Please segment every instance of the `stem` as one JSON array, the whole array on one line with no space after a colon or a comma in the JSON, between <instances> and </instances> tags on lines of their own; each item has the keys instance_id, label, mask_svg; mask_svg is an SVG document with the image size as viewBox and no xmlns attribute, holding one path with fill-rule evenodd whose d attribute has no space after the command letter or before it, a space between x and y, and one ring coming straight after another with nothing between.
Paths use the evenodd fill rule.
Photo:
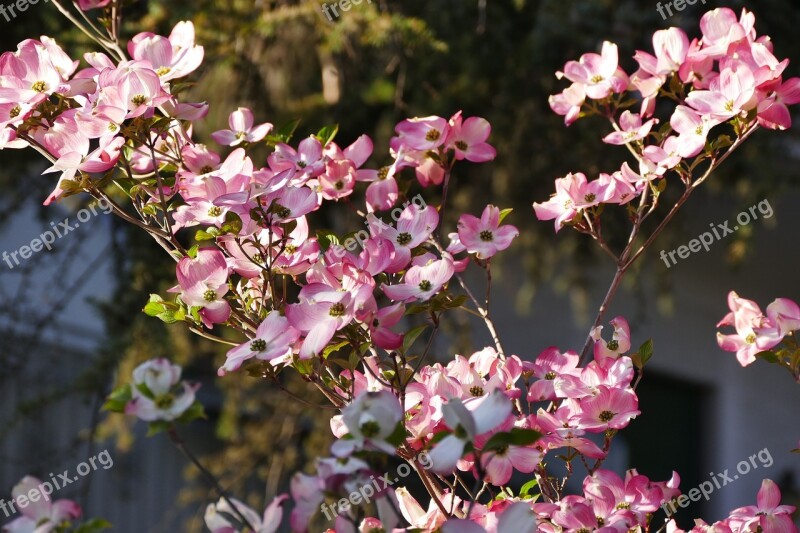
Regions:
<instances>
[{"instance_id":1,"label":"stem","mask_svg":"<svg viewBox=\"0 0 800 533\"><path fill-rule=\"evenodd\" d=\"M646 212L644 208L646 204L645 197L649 191L649 187L644 190L637 216L626 246L620 255L617 270L592 326L592 330L600 325L606 312L618 289L622 278L627 271L644 252L651 245L686 202L694 191L754 132L760 127L756 124L738 138L723 155L717 159L713 159L707 170L697 180L688 182L685 191L652 233L638 249L632 254L635 241L641 228L641 224L652 211L652 209ZM582 351L579 365L584 364L588 354L592 339L590 331Z\"/></svg>"},{"instance_id":2,"label":"stem","mask_svg":"<svg viewBox=\"0 0 800 533\"><path fill-rule=\"evenodd\" d=\"M168 429L168 434L171 440L175 445L198 469L207 481L226 502L231 508L239 520L245 525L254 531L256 530L243 515L238 508L231 501L215 476L202 465L189 449L178 433L174 425Z\"/></svg>"}]
</instances>

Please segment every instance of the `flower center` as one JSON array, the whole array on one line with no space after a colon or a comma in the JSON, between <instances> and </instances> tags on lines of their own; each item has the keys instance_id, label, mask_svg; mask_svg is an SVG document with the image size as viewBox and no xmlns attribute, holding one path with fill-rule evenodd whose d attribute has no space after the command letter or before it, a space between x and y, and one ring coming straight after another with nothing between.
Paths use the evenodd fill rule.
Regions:
<instances>
[{"instance_id":1,"label":"flower center","mask_svg":"<svg viewBox=\"0 0 800 533\"><path fill-rule=\"evenodd\" d=\"M343 316L345 312L345 308L344 304L340 303L336 303L330 306L329 315L333 317L339 317Z\"/></svg>"},{"instance_id":2,"label":"flower center","mask_svg":"<svg viewBox=\"0 0 800 533\"><path fill-rule=\"evenodd\" d=\"M596 195L593 193L589 193L584 196L584 200L587 202L592 202L596 199Z\"/></svg>"},{"instance_id":3,"label":"flower center","mask_svg":"<svg viewBox=\"0 0 800 533\"><path fill-rule=\"evenodd\" d=\"M343 181L340 180L335 183L335 187L337 190L341 190L344 188L344 184Z\"/></svg>"},{"instance_id":4,"label":"flower center","mask_svg":"<svg viewBox=\"0 0 800 533\"><path fill-rule=\"evenodd\" d=\"M288 208L280 204L275 203L273 208L276 214L281 218L286 218L290 216L292 211Z\"/></svg>"},{"instance_id":5,"label":"flower center","mask_svg":"<svg viewBox=\"0 0 800 533\"><path fill-rule=\"evenodd\" d=\"M155 401L156 406L160 409L169 409L174 403L175 397L170 393L158 397Z\"/></svg>"},{"instance_id":6,"label":"flower center","mask_svg":"<svg viewBox=\"0 0 800 533\"><path fill-rule=\"evenodd\" d=\"M209 289L204 292L203 297L206 302L214 302L217 298L217 296L216 291L212 290L213 289Z\"/></svg>"},{"instance_id":7,"label":"flower center","mask_svg":"<svg viewBox=\"0 0 800 533\"><path fill-rule=\"evenodd\" d=\"M607 348L610 350L615 351L619 349L619 342L616 340L612 340L607 343Z\"/></svg>"},{"instance_id":8,"label":"flower center","mask_svg":"<svg viewBox=\"0 0 800 533\"><path fill-rule=\"evenodd\" d=\"M385 180L388 176L390 169L389 167L385 166L378 169L377 174L377 178L380 180Z\"/></svg>"},{"instance_id":9,"label":"flower center","mask_svg":"<svg viewBox=\"0 0 800 533\"><path fill-rule=\"evenodd\" d=\"M466 151L468 148L468 144L465 142L461 140L457 141L456 140L455 147L462 151Z\"/></svg>"},{"instance_id":10,"label":"flower center","mask_svg":"<svg viewBox=\"0 0 800 533\"><path fill-rule=\"evenodd\" d=\"M213 170L212 166L206 165L200 169L200 173L202 174L206 174L212 172Z\"/></svg>"},{"instance_id":11,"label":"flower center","mask_svg":"<svg viewBox=\"0 0 800 533\"><path fill-rule=\"evenodd\" d=\"M261 339L256 339L251 342L250 347L251 351L257 352L261 352L265 350L266 350L267 344L265 340Z\"/></svg>"},{"instance_id":12,"label":"flower center","mask_svg":"<svg viewBox=\"0 0 800 533\"><path fill-rule=\"evenodd\" d=\"M19 115L21 111L21 107L19 105L15 105L9 112L10 119L11 118L15 118Z\"/></svg>"},{"instance_id":13,"label":"flower center","mask_svg":"<svg viewBox=\"0 0 800 533\"><path fill-rule=\"evenodd\" d=\"M734 108L734 101L731 100L727 102L726 101L725 108L727 111L732 112Z\"/></svg>"},{"instance_id":14,"label":"flower center","mask_svg":"<svg viewBox=\"0 0 800 533\"><path fill-rule=\"evenodd\" d=\"M146 103L147 99L145 95L141 94L136 94L138 95L133 96L131 100L134 105L139 106L140 106Z\"/></svg>"},{"instance_id":15,"label":"flower center","mask_svg":"<svg viewBox=\"0 0 800 533\"><path fill-rule=\"evenodd\" d=\"M493 233L488 230L484 230L480 232L479 236L482 241L487 242L491 242L493 239Z\"/></svg>"},{"instance_id":16,"label":"flower center","mask_svg":"<svg viewBox=\"0 0 800 533\"><path fill-rule=\"evenodd\" d=\"M370 438L377 436L380 432L380 425L375 421L368 421L361 424L360 429L363 436Z\"/></svg>"},{"instance_id":17,"label":"flower center","mask_svg":"<svg viewBox=\"0 0 800 533\"><path fill-rule=\"evenodd\" d=\"M422 280L419 284L419 289L424 292L430 291L432 287L432 283L428 280Z\"/></svg>"},{"instance_id":18,"label":"flower center","mask_svg":"<svg viewBox=\"0 0 800 533\"><path fill-rule=\"evenodd\" d=\"M40 93L44 93L47 89L47 85L45 81L40 80L35 82L31 85L31 89L35 91Z\"/></svg>"},{"instance_id":19,"label":"flower center","mask_svg":"<svg viewBox=\"0 0 800 533\"><path fill-rule=\"evenodd\" d=\"M608 410L607 410L600 412L599 417L600 421L604 422L608 422L612 420L614 416L614 413Z\"/></svg>"},{"instance_id":20,"label":"flower center","mask_svg":"<svg viewBox=\"0 0 800 533\"><path fill-rule=\"evenodd\" d=\"M208 213L207 213L209 217L217 217L221 215L222 213L222 209L218 206L213 206L209 208Z\"/></svg>"},{"instance_id":21,"label":"flower center","mask_svg":"<svg viewBox=\"0 0 800 533\"><path fill-rule=\"evenodd\" d=\"M163 66L155 70L159 77L160 76L164 76L171 72L171 68L169 67Z\"/></svg>"},{"instance_id":22,"label":"flower center","mask_svg":"<svg viewBox=\"0 0 800 533\"><path fill-rule=\"evenodd\" d=\"M469 391L474 397L478 397L483 395L484 394L484 390L482 387L478 386L474 386L469 389Z\"/></svg>"},{"instance_id":23,"label":"flower center","mask_svg":"<svg viewBox=\"0 0 800 533\"><path fill-rule=\"evenodd\" d=\"M628 510L631 508L630 503L626 502L621 502L616 505L616 509L619 510Z\"/></svg>"},{"instance_id":24,"label":"flower center","mask_svg":"<svg viewBox=\"0 0 800 533\"><path fill-rule=\"evenodd\" d=\"M431 129L427 132L425 137L427 141L436 141L440 138L441 134L440 130L435 129Z\"/></svg>"},{"instance_id":25,"label":"flower center","mask_svg":"<svg viewBox=\"0 0 800 533\"><path fill-rule=\"evenodd\" d=\"M555 372L551 371L549 372L547 372L544 377L545 380L554 380L557 376L557 374Z\"/></svg>"},{"instance_id":26,"label":"flower center","mask_svg":"<svg viewBox=\"0 0 800 533\"><path fill-rule=\"evenodd\" d=\"M756 341L756 336L754 333L750 333L750 334L746 336L745 341L748 344L754 344Z\"/></svg>"},{"instance_id":27,"label":"flower center","mask_svg":"<svg viewBox=\"0 0 800 533\"><path fill-rule=\"evenodd\" d=\"M412 241L412 237L409 233L405 232L401 232L403 233L398 234L396 240L398 244L402 245L406 245Z\"/></svg>"},{"instance_id":28,"label":"flower center","mask_svg":"<svg viewBox=\"0 0 800 533\"><path fill-rule=\"evenodd\" d=\"M237 132L235 137L236 137L237 140L244 140L246 137L246 132L240 131L241 132Z\"/></svg>"},{"instance_id":29,"label":"flower center","mask_svg":"<svg viewBox=\"0 0 800 533\"><path fill-rule=\"evenodd\" d=\"M604 81L604 77L598 74L591 78L591 83L596 84L601 82Z\"/></svg>"},{"instance_id":30,"label":"flower center","mask_svg":"<svg viewBox=\"0 0 800 533\"><path fill-rule=\"evenodd\" d=\"M302 169L307 167L307 163L306 163L303 161L298 161L297 164L298 167Z\"/></svg>"},{"instance_id":31,"label":"flower center","mask_svg":"<svg viewBox=\"0 0 800 533\"><path fill-rule=\"evenodd\" d=\"M695 131L696 135L700 136L701 135L703 134L703 126L701 125L699 125L696 129Z\"/></svg>"}]
</instances>

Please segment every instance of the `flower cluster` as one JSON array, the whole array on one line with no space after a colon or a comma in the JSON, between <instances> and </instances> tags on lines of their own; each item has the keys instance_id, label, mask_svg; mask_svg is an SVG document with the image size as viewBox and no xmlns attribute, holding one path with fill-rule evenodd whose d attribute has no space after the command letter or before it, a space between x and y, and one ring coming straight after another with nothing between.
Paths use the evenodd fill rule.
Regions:
<instances>
[{"instance_id":1,"label":"flower cluster","mask_svg":"<svg viewBox=\"0 0 800 533\"><path fill-rule=\"evenodd\" d=\"M702 17L702 38L691 40L677 27L655 32L654 53L636 52L639 71L629 75L618 65L618 49L611 43L568 64L557 74L573 83L549 102L568 124L590 113L605 116L614 128L603 141L628 147L637 161L591 181L580 171L555 180L556 193L549 201L533 204L537 217L590 234L617 262L617 274L581 353L548 347L531 361L505 353L490 314L492 260L520 234L504 220L512 211L486 204L480 216L458 212L455 231L447 232L447 192L456 163L484 163L495 159L490 123L479 117L415 117L397 123L385 157L374 153L373 141L365 134L346 144L336 144L336 125L294 141L296 123L276 127L242 106L229 114L228 127L211 134L220 151L193 140L194 123L207 116L207 104L181 101L178 80L195 71L204 59L190 22L179 22L168 37L143 32L133 37L124 53L115 34L97 41L110 53L86 53L82 70L52 39L27 40L0 58L0 148L33 147L50 160L60 179L45 204L82 191L109 202L116 214L146 231L178 261L170 300L153 294L143 311L168 323L182 322L204 338L231 345L217 330L230 327L237 339L218 371L219 377L246 367L250 374L278 382L282 371L296 371L340 410L330 423L335 440L327 457L317 458L315 474L296 473L291 481L291 528L304 533L319 521L319 506L337 500L336 532L412 529L421 531L526 533L648 531L657 507L679 495L677 473L667 482L654 482L632 470L623 478L601 468L616 434L640 414L635 390L653 348L649 340L633 352L629 324L622 316L611 320L612 336L603 338L603 316L622 276L663 226L636 251L641 223L655 211L669 171L677 174L689 194L758 127L781 129L791 125L787 106L800 101L800 79L782 79L787 62L776 59L769 38L755 34L753 14L717 8ZM181 380L182 369L162 358L137 366L131 382L111 394L104 408L136 416L150 425L151 434L163 430L200 469L174 426L204 416L193 385ZM765 353L794 371L800 366L800 349L790 333L800 327L800 307L779 298L762 313L756 304L730 294L731 313L719 324L735 326L736 335L720 336L721 347L735 352L743 366ZM286 494L273 498L262 514L221 493L205 512L206 525L216 533L243 531L273 532L280 527ZM494 346L443 360L433 359L434 338L444 317L459 309L486 323ZM764 482L757 506L735 510L726 521L694 530L779 532L792 528L773 483ZM342 505L375 480L388 454L417 473L431 499L426 508L405 487L376 486L363 506ZM626 204L633 228L625 250L616 255L601 234L602 204ZM341 235L314 225L325 202L347 204L362 230ZM578 462L588 471L581 495L565 495L566 479L556 479L546 466L558 457L571 473ZM472 265L486 274L486 301L478 301L460 274ZM65 520L77 510L57 503L32 519ZM80 0L79 9L111 11L117 0ZM105 191L111 183L126 194L131 209L123 209ZM659 129L658 97L677 104ZM515 470L533 478L516 493L508 487ZM639 112L630 111L632 90L642 96ZM422 193L431 191L442 203L428 206ZM709 132L726 125L736 139ZM269 152L265 160L255 159L256 147ZM693 173L706 160L704 175ZM786 349L767 353L783 341ZM353 200L363 194L363 208Z\"/></svg>"},{"instance_id":2,"label":"flower cluster","mask_svg":"<svg viewBox=\"0 0 800 533\"><path fill-rule=\"evenodd\" d=\"M794 332L800 329L800 307L792 300L785 298L778 298L768 305L765 315L756 302L742 298L732 290L728 296L728 304L730 311L717 325L717 327L729 326L735 328L736 333L730 334L717 333L718 344L723 350L736 353L737 359L743 367L752 364L758 356L786 367L800 380L800 363L797 359L798 347ZM770 351L783 342L787 343L785 350Z\"/></svg>"},{"instance_id":3,"label":"flower cluster","mask_svg":"<svg viewBox=\"0 0 800 533\"><path fill-rule=\"evenodd\" d=\"M586 53L577 61L569 61L557 76L573 83L561 93L550 97L550 105L554 112L564 116L567 126L582 117L596 114L608 118L614 130L602 139L611 145L627 145L637 159L633 168L627 162L612 174L600 173L598 179L590 180L582 173L576 172L556 180L556 193L549 201L533 205L539 220L555 220L556 232L566 224L575 224L579 231L592 233L600 204L625 204L640 196L650 186L670 171L677 173L685 183L691 182L691 171L704 159L716 161L721 150L733 142L727 134L720 133L720 127L727 124L738 141L757 126L774 129L787 129L792 123L787 106L800 102L800 78L784 79L782 75L789 61L775 58L769 37L756 35L754 15L744 8L739 18L729 8L717 8L705 14L700 23L702 37L691 40L682 29L675 27L654 32L652 53L638 50L634 56L640 68L629 76L619 65L617 45L604 42L600 54ZM655 115L659 99L672 103L672 111L660 129L654 129L660 120ZM638 99L642 102L638 113L628 110ZM582 227L584 216L589 227Z\"/></svg>"}]
</instances>

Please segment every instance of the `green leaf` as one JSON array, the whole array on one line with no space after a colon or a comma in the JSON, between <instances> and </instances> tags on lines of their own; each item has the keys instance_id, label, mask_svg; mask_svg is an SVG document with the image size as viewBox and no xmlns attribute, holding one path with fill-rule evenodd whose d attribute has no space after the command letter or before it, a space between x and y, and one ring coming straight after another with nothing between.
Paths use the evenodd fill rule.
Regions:
<instances>
[{"instance_id":1,"label":"green leaf","mask_svg":"<svg viewBox=\"0 0 800 533\"><path fill-rule=\"evenodd\" d=\"M148 423L148 431L146 435L147 437L151 437L169 429L172 425L172 423L167 421L162 420L159 420Z\"/></svg>"},{"instance_id":2,"label":"green leaf","mask_svg":"<svg viewBox=\"0 0 800 533\"><path fill-rule=\"evenodd\" d=\"M386 441L393 445L393 446L398 447L405 442L406 436L407 436L405 427L402 422L398 422L392 434L387 437Z\"/></svg>"},{"instance_id":3,"label":"green leaf","mask_svg":"<svg viewBox=\"0 0 800 533\"><path fill-rule=\"evenodd\" d=\"M349 345L349 341L345 340L335 344L327 346L322 353L322 358L326 359L333 353L338 351L342 348Z\"/></svg>"},{"instance_id":4,"label":"green leaf","mask_svg":"<svg viewBox=\"0 0 800 533\"><path fill-rule=\"evenodd\" d=\"M300 122L300 119L295 119L283 125L269 135L266 139L268 144L287 143L291 140Z\"/></svg>"},{"instance_id":5,"label":"green leaf","mask_svg":"<svg viewBox=\"0 0 800 533\"><path fill-rule=\"evenodd\" d=\"M226 234L231 234L238 235L241 231L243 227L243 223L239 215L232 211L228 211L226 214L225 221L220 229L221 233Z\"/></svg>"},{"instance_id":6,"label":"green leaf","mask_svg":"<svg viewBox=\"0 0 800 533\"><path fill-rule=\"evenodd\" d=\"M195 401L176 421L180 423L185 424L197 419L202 418L204 419L207 418L204 410L204 406L199 401Z\"/></svg>"},{"instance_id":7,"label":"green leaf","mask_svg":"<svg viewBox=\"0 0 800 533\"><path fill-rule=\"evenodd\" d=\"M194 245L189 249L187 251L187 256L193 259L197 257L197 254L199 250L199 246L198 245Z\"/></svg>"},{"instance_id":8,"label":"green leaf","mask_svg":"<svg viewBox=\"0 0 800 533\"><path fill-rule=\"evenodd\" d=\"M402 349L402 353L408 353L409 350L422 333L430 326L425 324L412 329L404 335Z\"/></svg>"},{"instance_id":9,"label":"green leaf","mask_svg":"<svg viewBox=\"0 0 800 533\"><path fill-rule=\"evenodd\" d=\"M512 428L511 432L503 432L494 434L487 442L483 448L484 451L491 450L497 450L511 445L518 446L524 446L535 443L542 435L538 432L533 430L520 428Z\"/></svg>"},{"instance_id":10,"label":"green leaf","mask_svg":"<svg viewBox=\"0 0 800 533\"><path fill-rule=\"evenodd\" d=\"M195 240L199 242L214 240L219 233L218 229L214 227L211 227L206 230L198 230L195 235Z\"/></svg>"},{"instance_id":11,"label":"green leaf","mask_svg":"<svg viewBox=\"0 0 800 533\"><path fill-rule=\"evenodd\" d=\"M114 390L108 397L101 410L111 412L124 413L126 406L132 397L132 393L130 384L126 384Z\"/></svg>"},{"instance_id":12,"label":"green leaf","mask_svg":"<svg viewBox=\"0 0 800 533\"><path fill-rule=\"evenodd\" d=\"M763 351L756 354L755 357L765 360L769 363L776 364L780 362L779 357L774 352L770 351Z\"/></svg>"},{"instance_id":13,"label":"green leaf","mask_svg":"<svg viewBox=\"0 0 800 533\"><path fill-rule=\"evenodd\" d=\"M538 482L535 478L523 484L519 492L519 497L526 498L530 497L530 491L534 488L538 486Z\"/></svg>"},{"instance_id":14,"label":"green leaf","mask_svg":"<svg viewBox=\"0 0 800 533\"><path fill-rule=\"evenodd\" d=\"M294 366L297 371L302 375L307 376L312 374L314 369L313 363L313 359L301 359L295 355L294 360Z\"/></svg>"},{"instance_id":15,"label":"green leaf","mask_svg":"<svg viewBox=\"0 0 800 533\"><path fill-rule=\"evenodd\" d=\"M74 530L74 533L93 533L107 529L109 529L113 527L111 523L103 519L99 518L94 518L89 520Z\"/></svg>"},{"instance_id":16,"label":"green leaf","mask_svg":"<svg viewBox=\"0 0 800 533\"><path fill-rule=\"evenodd\" d=\"M341 243L338 237L334 233L327 230L318 230L316 232L318 244L323 253L327 252L331 245L340 245Z\"/></svg>"},{"instance_id":17,"label":"green leaf","mask_svg":"<svg viewBox=\"0 0 800 533\"><path fill-rule=\"evenodd\" d=\"M324 147L333 140L338 132L339 128L339 124L333 124L335 125L326 126L321 129L316 135L317 139L321 142L322 146Z\"/></svg>"},{"instance_id":18,"label":"green leaf","mask_svg":"<svg viewBox=\"0 0 800 533\"><path fill-rule=\"evenodd\" d=\"M502 223L505 218L513 211L513 208L508 208L500 211L499 219L499 223Z\"/></svg>"}]
</instances>

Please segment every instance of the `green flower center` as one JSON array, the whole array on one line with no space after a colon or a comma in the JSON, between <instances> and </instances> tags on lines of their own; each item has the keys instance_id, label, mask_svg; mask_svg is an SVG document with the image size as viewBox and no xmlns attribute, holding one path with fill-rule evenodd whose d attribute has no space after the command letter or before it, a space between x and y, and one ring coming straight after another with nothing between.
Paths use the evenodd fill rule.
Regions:
<instances>
[{"instance_id":1,"label":"green flower center","mask_svg":"<svg viewBox=\"0 0 800 533\"><path fill-rule=\"evenodd\" d=\"M602 82L604 79L602 75L596 74L598 75L593 76L590 81L595 84Z\"/></svg>"},{"instance_id":2,"label":"green flower center","mask_svg":"<svg viewBox=\"0 0 800 533\"><path fill-rule=\"evenodd\" d=\"M362 424L361 423L360 430L364 437L371 438L376 437L380 432L380 425L375 421L369 421Z\"/></svg>"},{"instance_id":3,"label":"green flower center","mask_svg":"<svg viewBox=\"0 0 800 533\"><path fill-rule=\"evenodd\" d=\"M614 416L614 413L610 411L606 410L600 413L599 417L600 421L604 422L608 422L612 420Z\"/></svg>"},{"instance_id":4,"label":"green flower center","mask_svg":"<svg viewBox=\"0 0 800 533\"><path fill-rule=\"evenodd\" d=\"M469 389L469 391L474 397L478 397L483 395L484 394L484 390L482 387L478 386L474 386Z\"/></svg>"},{"instance_id":5,"label":"green flower center","mask_svg":"<svg viewBox=\"0 0 800 533\"><path fill-rule=\"evenodd\" d=\"M274 212L281 218L286 218L290 216L292 211L288 208L280 204L275 203L273 208Z\"/></svg>"},{"instance_id":6,"label":"green flower center","mask_svg":"<svg viewBox=\"0 0 800 533\"><path fill-rule=\"evenodd\" d=\"M377 174L377 178L380 180L385 180L388 176L390 169L389 167L385 166L378 169Z\"/></svg>"},{"instance_id":7,"label":"green flower center","mask_svg":"<svg viewBox=\"0 0 800 533\"><path fill-rule=\"evenodd\" d=\"M545 380L554 380L557 376L557 374L555 372L551 371L549 372L547 372L544 377Z\"/></svg>"},{"instance_id":8,"label":"green flower center","mask_svg":"<svg viewBox=\"0 0 800 533\"><path fill-rule=\"evenodd\" d=\"M750 334L746 336L745 341L748 344L754 344L756 341L757 336L753 333L750 333Z\"/></svg>"},{"instance_id":9,"label":"green flower center","mask_svg":"<svg viewBox=\"0 0 800 533\"><path fill-rule=\"evenodd\" d=\"M133 96L131 100L134 105L139 106L140 106L146 103L147 99L145 95L141 94L136 94L138 95Z\"/></svg>"},{"instance_id":10,"label":"green flower center","mask_svg":"<svg viewBox=\"0 0 800 533\"><path fill-rule=\"evenodd\" d=\"M37 92L42 93L46 91L47 89L47 85L45 81L37 81L32 84L31 89Z\"/></svg>"},{"instance_id":11,"label":"green flower center","mask_svg":"<svg viewBox=\"0 0 800 533\"><path fill-rule=\"evenodd\" d=\"M204 292L204 293L203 297L206 302L214 302L217 298L217 296L216 291L212 290L213 289L209 289Z\"/></svg>"},{"instance_id":12,"label":"green flower center","mask_svg":"<svg viewBox=\"0 0 800 533\"><path fill-rule=\"evenodd\" d=\"M163 66L155 70L159 77L160 76L164 76L171 72L171 68L169 67Z\"/></svg>"},{"instance_id":13,"label":"green flower center","mask_svg":"<svg viewBox=\"0 0 800 533\"><path fill-rule=\"evenodd\" d=\"M610 350L615 351L619 349L619 342L616 340L612 340L607 343L607 348Z\"/></svg>"},{"instance_id":14,"label":"green flower center","mask_svg":"<svg viewBox=\"0 0 800 533\"><path fill-rule=\"evenodd\" d=\"M456 148L457 148L462 151L466 151L468 149L468 145L465 141L460 140L455 143Z\"/></svg>"},{"instance_id":15,"label":"green flower center","mask_svg":"<svg viewBox=\"0 0 800 533\"><path fill-rule=\"evenodd\" d=\"M422 280L419 284L419 289L425 292L430 291L432 287L432 283L428 280Z\"/></svg>"},{"instance_id":16,"label":"green flower center","mask_svg":"<svg viewBox=\"0 0 800 533\"><path fill-rule=\"evenodd\" d=\"M345 312L345 308L344 304L340 303L336 303L330 306L329 315L333 317L338 317L343 316Z\"/></svg>"},{"instance_id":17,"label":"green flower center","mask_svg":"<svg viewBox=\"0 0 800 533\"><path fill-rule=\"evenodd\" d=\"M440 138L441 134L440 130L435 129L431 129L427 132L425 137L427 141L436 141Z\"/></svg>"},{"instance_id":18,"label":"green flower center","mask_svg":"<svg viewBox=\"0 0 800 533\"><path fill-rule=\"evenodd\" d=\"M266 350L267 344L265 340L261 339L256 339L251 342L250 347L251 351L257 352L261 352L265 350Z\"/></svg>"},{"instance_id":19,"label":"green flower center","mask_svg":"<svg viewBox=\"0 0 800 533\"><path fill-rule=\"evenodd\" d=\"M9 112L9 114L10 118L14 118L18 116L21 112L21 108L19 105L15 105Z\"/></svg>"},{"instance_id":20,"label":"green flower center","mask_svg":"<svg viewBox=\"0 0 800 533\"><path fill-rule=\"evenodd\" d=\"M493 233L488 230L484 230L480 232L479 236L482 241L487 242L491 242L493 239Z\"/></svg>"},{"instance_id":21,"label":"green flower center","mask_svg":"<svg viewBox=\"0 0 800 533\"><path fill-rule=\"evenodd\" d=\"M156 406L160 409L169 409L174 403L175 397L170 393L158 397L155 401Z\"/></svg>"},{"instance_id":22,"label":"green flower center","mask_svg":"<svg viewBox=\"0 0 800 533\"><path fill-rule=\"evenodd\" d=\"M213 168L210 166L208 165L204 165L200 170L201 174L205 174L209 173L213 171Z\"/></svg>"},{"instance_id":23,"label":"green flower center","mask_svg":"<svg viewBox=\"0 0 800 533\"><path fill-rule=\"evenodd\" d=\"M592 202L596 199L596 195L593 193L589 193L584 196L584 200L587 202Z\"/></svg>"},{"instance_id":24,"label":"green flower center","mask_svg":"<svg viewBox=\"0 0 800 533\"><path fill-rule=\"evenodd\" d=\"M403 246L406 245L412 241L412 237L409 233L405 232L399 233L396 239L397 243Z\"/></svg>"},{"instance_id":25,"label":"green flower center","mask_svg":"<svg viewBox=\"0 0 800 533\"><path fill-rule=\"evenodd\" d=\"M217 217L221 215L223 210L219 207L217 206L213 206L209 208L208 213L207 213L209 217Z\"/></svg>"}]
</instances>

